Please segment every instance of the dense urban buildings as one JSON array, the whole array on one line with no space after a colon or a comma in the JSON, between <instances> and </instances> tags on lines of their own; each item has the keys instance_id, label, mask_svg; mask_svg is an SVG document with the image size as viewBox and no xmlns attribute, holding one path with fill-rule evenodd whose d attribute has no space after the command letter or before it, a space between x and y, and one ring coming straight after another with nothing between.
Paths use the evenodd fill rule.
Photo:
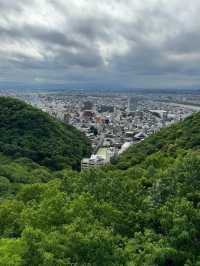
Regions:
<instances>
[{"instance_id":1,"label":"dense urban buildings","mask_svg":"<svg viewBox=\"0 0 200 266\"><path fill-rule=\"evenodd\" d=\"M173 94L151 93L147 94L121 93L85 93L77 91L68 93L57 92L51 93L27 93L13 96L21 98L66 123L74 126L85 134L91 140L93 153L90 158L86 158L82 160L82 170L91 166L103 165L109 162L113 158L125 151L131 144L137 143L162 128L183 119L194 112L200 110L199 102L200 96L189 94Z\"/></svg>"}]
</instances>

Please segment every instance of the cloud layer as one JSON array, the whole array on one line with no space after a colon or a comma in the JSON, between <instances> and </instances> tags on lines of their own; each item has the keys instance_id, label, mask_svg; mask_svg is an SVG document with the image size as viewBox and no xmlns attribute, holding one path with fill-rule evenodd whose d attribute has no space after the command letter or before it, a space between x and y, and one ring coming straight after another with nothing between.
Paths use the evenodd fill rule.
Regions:
<instances>
[{"instance_id":1,"label":"cloud layer","mask_svg":"<svg viewBox=\"0 0 200 266\"><path fill-rule=\"evenodd\" d=\"M142 0L66 0L0 0L0 87L7 86L29 86L37 88L44 86L63 86L63 88L135 88L159 88L189 86L198 86L200 82L199 76L200 72L200 1L196 0Z\"/></svg>"}]
</instances>

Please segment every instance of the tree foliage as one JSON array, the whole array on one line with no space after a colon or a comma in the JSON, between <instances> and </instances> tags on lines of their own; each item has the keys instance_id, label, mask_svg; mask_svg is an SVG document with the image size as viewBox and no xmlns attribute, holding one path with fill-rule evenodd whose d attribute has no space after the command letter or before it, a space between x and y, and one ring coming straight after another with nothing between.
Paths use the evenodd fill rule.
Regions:
<instances>
[{"instance_id":1,"label":"tree foliage","mask_svg":"<svg viewBox=\"0 0 200 266\"><path fill-rule=\"evenodd\" d=\"M76 169L79 167L81 158L88 155L90 152L90 145L86 137L73 127L60 122L41 111L19 100L7 97L0 97L0 151L7 155L15 158L22 157L26 157L31 159L35 162L53 169L60 169L70 167Z\"/></svg>"},{"instance_id":2,"label":"tree foliage","mask_svg":"<svg viewBox=\"0 0 200 266\"><path fill-rule=\"evenodd\" d=\"M54 171L33 162L26 158L20 158L14 159L4 155L0 156L0 255L0 266L12 266L39 265L43 266L86 265L108 266L113 265L141 266L200 266L200 153L199 146L200 114L198 113L175 125L164 129L128 150L112 165L96 169L91 169L81 172L76 172L70 169L62 169L58 171Z\"/></svg>"}]
</instances>

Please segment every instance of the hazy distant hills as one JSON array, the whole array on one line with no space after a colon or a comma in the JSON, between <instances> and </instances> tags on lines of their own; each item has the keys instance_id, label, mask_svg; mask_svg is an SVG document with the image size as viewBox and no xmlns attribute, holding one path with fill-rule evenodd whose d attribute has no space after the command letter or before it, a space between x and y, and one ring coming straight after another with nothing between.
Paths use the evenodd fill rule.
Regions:
<instances>
[{"instance_id":1,"label":"hazy distant hills","mask_svg":"<svg viewBox=\"0 0 200 266\"><path fill-rule=\"evenodd\" d=\"M32 159L35 162L53 169L60 169L70 167L76 169L79 167L81 158L88 155L90 152L90 145L86 137L73 127L60 122L41 111L19 100L12 98L0 97L0 151L7 155L14 157L12 158L25 157Z\"/></svg>"}]
</instances>

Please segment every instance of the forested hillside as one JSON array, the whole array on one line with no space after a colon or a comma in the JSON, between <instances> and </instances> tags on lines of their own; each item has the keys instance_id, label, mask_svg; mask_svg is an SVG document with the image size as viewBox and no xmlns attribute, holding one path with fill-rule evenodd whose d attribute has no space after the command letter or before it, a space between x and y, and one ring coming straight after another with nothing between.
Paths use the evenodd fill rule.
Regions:
<instances>
[{"instance_id":1,"label":"forested hillside","mask_svg":"<svg viewBox=\"0 0 200 266\"><path fill-rule=\"evenodd\" d=\"M113 266L117 265L138 266L200 266L200 260L200 133L200 114L198 113L175 125L164 129L137 145L132 147L113 164L101 169L93 169L82 172L77 172L67 169L56 171L32 162L28 159L15 159L2 155L0 171L1 194L0 209L0 266L47 266L82 265ZM13 178L18 180L17 187L12 186Z\"/></svg>"},{"instance_id":2,"label":"forested hillside","mask_svg":"<svg viewBox=\"0 0 200 266\"><path fill-rule=\"evenodd\" d=\"M136 145L130 147L128 151L123 154L119 159L117 165L118 169L126 169L133 166L145 161L149 155L157 154L157 152L162 153L165 157L168 156L174 158L180 153L185 151L192 150L198 150L200 147L200 114L196 113L182 121L167 128L163 128L157 133L149 137L143 142ZM166 164L163 165L166 167Z\"/></svg>"},{"instance_id":3,"label":"forested hillside","mask_svg":"<svg viewBox=\"0 0 200 266\"><path fill-rule=\"evenodd\" d=\"M69 166L76 170L79 167L81 158L90 154L90 145L86 137L73 127L60 122L41 111L19 100L7 97L0 97L0 152L5 154L14 158L25 157L29 158L35 162L53 169L61 169Z\"/></svg>"}]
</instances>

